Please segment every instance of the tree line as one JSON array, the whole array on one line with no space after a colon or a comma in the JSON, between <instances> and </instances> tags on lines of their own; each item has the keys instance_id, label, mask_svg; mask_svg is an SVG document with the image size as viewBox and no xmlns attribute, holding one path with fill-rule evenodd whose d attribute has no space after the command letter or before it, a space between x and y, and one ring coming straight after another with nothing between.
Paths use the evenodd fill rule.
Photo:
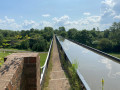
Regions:
<instances>
[{"instance_id":1,"label":"tree line","mask_svg":"<svg viewBox=\"0 0 120 90\"><path fill-rule=\"evenodd\" d=\"M38 29L33 29L33 28L29 30L14 31L8 30L1 30L0 28L0 48L7 48L22 49L36 51L48 51L51 40L53 36L53 28L51 27L45 27L45 28L40 30Z\"/></svg>"},{"instance_id":2,"label":"tree line","mask_svg":"<svg viewBox=\"0 0 120 90\"><path fill-rule=\"evenodd\" d=\"M66 38L71 39L78 42L82 43L105 52L120 52L120 22L115 22L109 27L110 28L103 31L99 30L99 28L94 28L91 30L85 30L87 29L81 30L77 30L76 28L72 28L67 31L66 32L65 27L59 27L59 28L54 30L52 27L45 27L45 28L40 30L38 29L33 29L33 28L29 30L14 31L8 30L1 30L0 28L0 48L9 48L22 49L36 51L48 51L48 50L50 43L51 40L53 36L53 33L57 33L55 34L60 35Z\"/></svg>"},{"instance_id":3,"label":"tree line","mask_svg":"<svg viewBox=\"0 0 120 90\"><path fill-rule=\"evenodd\" d=\"M92 30L78 30L75 28L70 29L67 31L66 32L65 27L59 27L59 29L56 29L54 32L57 34L69 39L71 39L75 41L79 42L83 44L85 44L92 47L100 50L106 52L120 52L120 22L116 23L118 22L115 22L109 27L110 28L103 31L100 31L98 27L97 29L93 28Z\"/></svg>"}]
</instances>

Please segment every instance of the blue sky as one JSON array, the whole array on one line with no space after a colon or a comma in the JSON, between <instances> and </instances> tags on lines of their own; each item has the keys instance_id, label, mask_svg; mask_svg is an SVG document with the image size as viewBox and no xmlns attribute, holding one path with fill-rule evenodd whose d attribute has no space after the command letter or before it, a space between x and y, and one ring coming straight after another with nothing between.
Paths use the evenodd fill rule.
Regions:
<instances>
[{"instance_id":1,"label":"blue sky","mask_svg":"<svg viewBox=\"0 0 120 90\"><path fill-rule=\"evenodd\" d=\"M61 26L65 26L67 30L71 28L77 28L78 30L87 29L91 30L94 26L95 28L99 27L101 31L109 27L114 21L119 22L120 20L120 0L0 0L0 29L5 29L18 30L34 28L42 29L43 28L46 26L51 26L55 28L57 28Z\"/></svg>"}]
</instances>

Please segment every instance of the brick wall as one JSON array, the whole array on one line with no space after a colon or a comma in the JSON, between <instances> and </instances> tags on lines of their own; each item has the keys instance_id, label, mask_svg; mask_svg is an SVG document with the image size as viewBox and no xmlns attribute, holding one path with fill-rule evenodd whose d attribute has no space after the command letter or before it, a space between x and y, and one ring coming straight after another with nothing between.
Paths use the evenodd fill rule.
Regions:
<instances>
[{"instance_id":1,"label":"brick wall","mask_svg":"<svg viewBox=\"0 0 120 90\"><path fill-rule=\"evenodd\" d=\"M14 53L10 55L5 58L5 62L1 68L0 69L0 90L40 90L40 61L39 54L37 53Z\"/></svg>"}]
</instances>

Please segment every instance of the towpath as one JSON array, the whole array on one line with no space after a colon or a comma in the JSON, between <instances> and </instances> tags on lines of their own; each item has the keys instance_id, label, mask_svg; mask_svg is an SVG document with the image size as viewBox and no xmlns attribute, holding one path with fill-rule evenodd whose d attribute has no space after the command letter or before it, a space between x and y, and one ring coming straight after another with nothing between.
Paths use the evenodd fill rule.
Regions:
<instances>
[{"instance_id":1,"label":"towpath","mask_svg":"<svg viewBox=\"0 0 120 90\"><path fill-rule=\"evenodd\" d=\"M70 89L70 85L68 79L66 78L64 70L62 68L60 61L60 59L57 46L55 36L54 38L53 47L52 62L52 69L50 73L50 78L48 88L48 90L69 90Z\"/></svg>"}]
</instances>

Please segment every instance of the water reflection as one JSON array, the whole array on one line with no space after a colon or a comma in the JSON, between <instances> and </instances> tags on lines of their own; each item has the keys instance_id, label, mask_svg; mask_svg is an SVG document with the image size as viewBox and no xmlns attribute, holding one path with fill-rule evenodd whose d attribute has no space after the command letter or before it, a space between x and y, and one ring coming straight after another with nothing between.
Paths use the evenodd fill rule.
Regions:
<instances>
[{"instance_id":1,"label":"water reflection","mask_svg":"<svg viewBox=\"0 0 120 90\"><path fill-rule=\"evenodd\" d=\"M70 60L72 64L75 60L75 62L78 62L78 70L82 75L87 83L88 83L89 87L93 90L102 90L102 84L101 82L102 78L103 78L105 82L104 86L104 90L120 90L120 84L119 86L120 80L120 64L110 59L95 53L96 52L93 52L74 43L66 39L64 39L60 37L58 37L59 40L66 54Z\"/></svg>"},{"instance_id":2,"label":"water reflection","mask_svg":"<svg viewBox=\"0 0 120 90\"><path fill-rule=\"evenodd\" d=\"M64 42L65 39L64 38L59 36L59 40L62 42Z\"/></svg>"},{"instance_id":3,"label":"water reflection","mask_svg":"<svg viewBox=\"0 0 120 90\"><path fill-rule=\"evenodd\" d=\"M87 50L82 50L82 53L85 54L89 53L89 50L85 49Z\"/></svg>"},{"instance_id":4,"label":"water reflection","mask_svg":"<svg viewBox=\"0 0 120 90\"><path fill-rule=\"evenodd\" d=\"M108 77L113 78L115 78L120 77L120 72L119 68L116 67L112 62L112 61L106 58L104 58L99 61L104 64L105 64L107 69L109 70ZM114 69L113 70L113 68L114 68Z\"/></svg>"}]
</instances>

